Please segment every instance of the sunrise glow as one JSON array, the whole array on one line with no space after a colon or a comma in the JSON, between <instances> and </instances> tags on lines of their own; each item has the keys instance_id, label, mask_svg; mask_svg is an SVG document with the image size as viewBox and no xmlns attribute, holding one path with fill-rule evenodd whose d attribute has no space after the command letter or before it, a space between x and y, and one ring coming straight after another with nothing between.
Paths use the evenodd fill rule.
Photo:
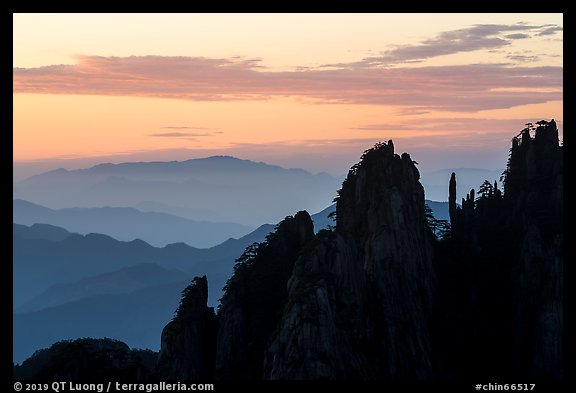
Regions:
<instances>
[{"instance_id":1,"label":"sunrise glow","mask_svg":"<svg viewBox=\"0 0 576 393\"><path fill-rule=\"evenodd\" d=\"M506 146L512 134L527 121L555 118L562 133L562 14L194 14L14 14L14 137L13 156L15 163L48 162L60 167L79 158L110 161L182 159L222 154L340 174L367 148L379 140L393 139L397 145L431 167L462 166L482 166L482 154L489 156L494 146ZM486 160L485 167L494 169L502 164Z\"/></svg>"}]
</instances>

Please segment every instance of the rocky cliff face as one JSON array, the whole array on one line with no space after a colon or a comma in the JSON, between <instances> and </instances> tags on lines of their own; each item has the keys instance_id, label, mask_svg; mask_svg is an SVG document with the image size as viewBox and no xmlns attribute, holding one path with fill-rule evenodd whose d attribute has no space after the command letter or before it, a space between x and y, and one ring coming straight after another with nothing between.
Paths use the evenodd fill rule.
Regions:
<instances>
[{"instance_id":1,"label":"rocky cliff face","mask_svg":"<svg viewBox=\"0 0 576 393\"><path fill-rule=\"evenodd\" d=\"M282 309L287 300L287 282L292 272L294 264L302 249L314 236L313 223L308 213L302 210L293 217L288 217L279 224L276 230L261 244L249 247L237 262L234 273L228 282L219 309L220 324L216 350L216 378L224 380L263 379L264 356L272 334L278 323Z\"/></svg>"},{"instance_id":2,"label":"rocky cliff face","mask_svg":"<svg viewBox=\"0 0 576 393\"><path fill-rule=\"evenodd\" d=\"M514 276L513 294L515 342L515 363L518 371L532 378L541 378L561 379L563 375L563 193L563 148L559 144L556 122L539 122L532 139L529 128L523 131L520 138L514 138L505 187L505 194L510 204L510 225L516 235L513 239L516 255L513 266Z\"/></svg>"},{"instance_id":3,"label":"rocky cliff face","mask_svg":"<svg viewBox=\"0 0 576 393\"><path fill-rule=\"evenodd\" d=\"M563 282L563 183L562 148L558 140L558 131L554 121L541 121L536 128L528 127L512 140L509 163L504 174L504 194L486 181L476 198L472 189L459 209L455 206L456 178L452 177L449 184L452 231L451 238L436 247L436 269L439 280L439 290L435 322L435 343L449 376L464 377L490 377L521 378L534 380L561 379L563 374Z\"/></svg>"},{"instance_id":4,"label":"rocky cliff face","mask_svg":"<svg viewBox=\"0 0 576 393\"><path fill-rule=\"evenodd\" d=\"M297 261L288 284L288 299L272 343L269 347L266 359L266 378L275 379L425 379L432 375L428 324L431 310L434 282L431 261L431 250L424 215L424 192L419 180L419 174L408 154L396 155L391 140L387 144L380 144L365 153L360 163L352 168L343 184L337 203L337 226L334 232L321 232Z\"/></svg>"},{"instance_id":5,"label":"rocky cliff face","mask_svg":"<svg viewBox=\"0 0 576 393\"><path fill-rule=\"evenodd\" d=\"M161 345L156 372L159 377L165 380L209 380L214 378L214 355L216 322L213 308L207 307L208 287L206 276L194 278L191 283L184 291L180 305L172 321L166 325L162 332Z\"/></svg>"}]
</instances>

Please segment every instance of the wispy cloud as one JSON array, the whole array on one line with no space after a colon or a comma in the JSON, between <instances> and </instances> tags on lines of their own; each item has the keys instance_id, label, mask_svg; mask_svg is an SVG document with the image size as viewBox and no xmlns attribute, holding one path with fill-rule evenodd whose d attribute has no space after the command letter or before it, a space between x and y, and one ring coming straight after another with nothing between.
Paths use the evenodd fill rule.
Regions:
<instances>
[{"instance_id":1,"label":"wispy cloud","mask_svg":"<svg viewBox=\"0 0 576 393\"><path fill-rule=\"evenodd\" d=\"M387 64L413 62L437 56L483 49L493 50L508 45L514 39L521 39L519 35L554 34L559 26L515 24L511 25L477 25L469 28L446 32L416 45L400 46L385 52L380 56L369 57L359 62L344 64L337 68L302 68L291 71L272 72L261 66L259 59L149 56L112 57L90 56L78 56L76 65L57 65L35 68L13 68L13 89L16 93L82 94L120 96L152 97L204 101L269 99L275 97L300 97L317 103L386 105L401 106L411 114L436 110L471 112L489 109L497 109L562 99L562 67L549 66L529 67L506 64L477 64L442 66L382 67ZM520 63L533 60L524 53L516 53L510 59ZM164 128L171 130L205 130L201 127L172 126Z\"/></svg>"},{"instance_id":2,"label":"wispy cloud","mask_svg":"<svg viewBox=\"0 0 576 393\"><path fill-rule=\"evenodd\" d=\"M190 137L209 137L224 133L222 131L204 132L199 133L197 132L186 132L174 131L172 132L166 132L152 133L147 135L154 137L173 138L181 138L191 140L196 140ZM173 129L178 130L185 129L206 130L210 130L211 128L196 127L182 126L171 126L169 127L161 127L164 129Z\"/></svg>"},{"instance_id":3,"label":"wispy cloud","mask_svg":"<svg viewBox=\"0 0 576 393\"><path fill-rule=\"evenodd\" d=\"M164 129L181 130L185 129L198 130L211 130L214 128L202 127L183 126L165 126L160 128Z\"/></svg>"},{"instance_id":4,"label":"wispy cloud","mask_svg":"<svg viewBox=\"0 0 576 393\"><path fill-rule=\"evenodd\" d=\"M387 65L425 60L425 59L464 52L470 52L478 50L492 50L510 45L514 40L531 38L531 34L540 35L551 35L563 29L559 26L553 25L530 25L520 23L511 25L487 24L475 25L471 27L441 33L434 38L428 39L414 45L402 45L384 52L379 56L365 58L360 62L352 64L357 67L367 67L381 65Z\"/></svg>"},{"instance_id":5,"label":"wispy cloud","mask_svg":"<svg viewBox=\"0 0 576 393\"><path fill-rule=\"evenodd\" d=\"M526 39L532 37L528 34L520 33L516 33L514 34L510 34L505 36L506 38L511 39Z\"/></svg>"},{"instance_id":6,"label":"wispy cloud","mask_svg":"<svg viewBox=\"0 0 576 393\"><path fill-rule=\"evenodd\" d=\"M546 25L546 27L540 30L536 35L538 36L542 36L553 35L557 33L558 32L563 31L563 28L559 26L553 25Z\"/></svg>"},{"instance_id":7,"label":"wispy cloud","mask_svg":"<svg viewBox=\"0 0 576 393\"><path fill-rule=\"evenodd\" d=\"M507 55L507 58L514 61L519 62L533 62L538 60L539 58L538 56L534 55Z\"/></svg>"},{"instance_id":8,"label":"wispy cloud","mask_svg":"<svg viewBox=\"0 0 576 393\"><path fill-rule=\"evenodd\" d=\"M159 137L177 138L186 137L194 137L209 136L213 136L213 134L192 133L174 132L169 132L167 133L156 133L148 134L148 136Z\"/></svg>"}]
</instances>

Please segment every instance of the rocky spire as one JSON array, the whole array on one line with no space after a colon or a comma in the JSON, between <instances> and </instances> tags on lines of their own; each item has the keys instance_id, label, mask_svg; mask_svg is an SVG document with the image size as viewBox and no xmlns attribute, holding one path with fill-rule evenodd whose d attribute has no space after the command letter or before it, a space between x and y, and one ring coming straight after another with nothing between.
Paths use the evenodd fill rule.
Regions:
<instances>
[{"instance_id":1,"label":"rocky spire","mask_svg":"<svg viewBox=\"0 0 576 393\"><path fill-rule=\"evenodd\" d=\"M437 271L439 279L438 305L441 310L435 321L443 321L436 330L436 348L447 348L447 362L451 371L465 375L466 370L460 368L463 363L478 376L491 376L561 380L564 372L563 351L563 149L558 140L558 132L555 122L539 121L535 131L531 122L517 137L513 138L509 161L503 177L504 194L494 181L492 198L481 198L475 203L475 193L472 189L457 211L457 227L453 227L452 238L435 249ZM461 348L474 355L468 359ZM451 198L453 182L451 178L449 191Z\"/></svg>"},{"instance_id":2,"label":"rocky spire","mask_svg":"<svg viewBox=\"0 0 576 393\"><path fill-rule=\"evenodd\" d=\"M213 308L207 307L208 289L207 277L194 277L191 283L183 292L181 303L172 321L166 325L162 332L160 353L158 358L157 371L159 377L166 380L206 380L213 379L213 372L216 322Z\"/></svg>"},{"instance_id":3,"label":"rocky spire","mask_svg":"<svg viewBox=\"0 0 576 393\"><path fill-rule=\"evenodd\" d=\"M425 222L424 191L419 181L419 173L408 154L395 155L391 143L382 143L365 152L360 163L352 168L343 184L337 204L337 226L334 232L325 233L317 237L298 260L288 284L288 299L266 359L266 377L273 379L421 379L430 377L432 372L428 325L431 309L434 281L431 264L430 246Z\"/></svg>"},{"instance_id":4,"label":"rocky spire","mask_svg":"<svg viewBox=\"0 0 576 393\"><path fill-rule=\"evenodd\" d=\"M456 183L456 173L452 172L449 183L449 200L448 198L449 206L449 215L452 228L456 225L456 207L457 209L456 200L456 194L457 190Z\"/></svg>"}]
</instances>

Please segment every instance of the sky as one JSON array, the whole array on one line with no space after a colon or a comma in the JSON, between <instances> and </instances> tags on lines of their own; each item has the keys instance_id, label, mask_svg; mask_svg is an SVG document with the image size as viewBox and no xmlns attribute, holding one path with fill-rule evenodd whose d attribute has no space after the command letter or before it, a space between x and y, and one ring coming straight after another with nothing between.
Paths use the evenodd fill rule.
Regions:
<instances>
[{"instance_id":1,"label":"sky","mask_svg":"<svg viewBox=\"0 0 576 393\"><path fill-rule=\"evenodd\" d=\"M495 169L504 167L511 138L529 122L554 118L563 132L563 14L499 14L13 14L13 146L14 180L57 167L76 168L107 162L182 160L216 155L226 155L342 176L374 142L393 140L398 153L409 152L421 170L473 167Z\"/></svg>"}]
</instances>

